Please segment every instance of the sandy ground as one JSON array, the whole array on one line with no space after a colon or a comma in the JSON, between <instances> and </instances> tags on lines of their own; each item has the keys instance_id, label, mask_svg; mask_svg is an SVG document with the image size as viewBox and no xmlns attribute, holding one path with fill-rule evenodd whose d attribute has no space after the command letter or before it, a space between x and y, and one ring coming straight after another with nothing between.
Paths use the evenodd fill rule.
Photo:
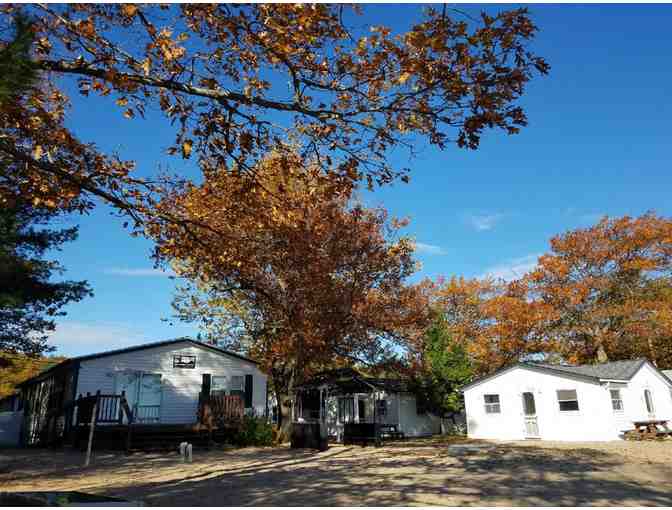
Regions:
<instances>
[{"instance_id":1,"label":"sandy ground","mask_svg":"<svg viewBox=\"0 0 672 510\"><path fill-rule=\"evenodd\" d=\"M51 450L0 450L0 491L75 490L141 500L147 505L183 506L247 506L413 505L606 506L655 505L672 506L672 441L661 442L564 443L542 442L492 443L472 441L473 449L461 448L462 440L437 438L389 444L381 448L332 446L327 452L290 449L286 447L204 451L195 451L193 464L182 464L174 453L125 455L98 451L90 469L82 469L83 454L79 452Z\"/></svg>"}]
</instances>

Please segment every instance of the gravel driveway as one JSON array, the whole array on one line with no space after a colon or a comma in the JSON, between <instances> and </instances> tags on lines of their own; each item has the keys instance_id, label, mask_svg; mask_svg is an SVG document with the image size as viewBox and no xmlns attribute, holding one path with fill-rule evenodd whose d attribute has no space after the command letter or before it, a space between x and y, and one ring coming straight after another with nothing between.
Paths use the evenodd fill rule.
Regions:
<instances>
[{"instance_id":1,"label":"gravel driveway","mask_svg":"<svg viewBox=\"0 0 672 510\"><path fill-rule=\"evenodd\" d=\"M7 491L75 490L142 500L148 505L175 506L244 506L415 505L604 506L657 505L672 506L672 441L662 442L563 443L541 442L499 443L472 442L465 448L462 440L436 438L390 444L382 448L333 446L326 452L292 450L286 447L204 451L197 451L191 464L180 463L176 454L135 454L128 457L117 453L98 453L88 471L81 468L83 453L41 450L0 450L0 488Z\"/></svg>"}]
</instances>

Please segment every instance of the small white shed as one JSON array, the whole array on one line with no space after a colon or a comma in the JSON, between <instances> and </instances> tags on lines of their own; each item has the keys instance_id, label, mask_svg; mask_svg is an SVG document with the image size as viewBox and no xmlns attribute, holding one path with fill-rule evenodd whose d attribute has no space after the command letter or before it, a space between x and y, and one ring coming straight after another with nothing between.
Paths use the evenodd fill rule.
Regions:
<instances>
[{"instance_id":1,"label":"small white shed","mask_svg":"<svg viewBox=\"0 0 672 510\"><path fill-rule=\"evenodd\" d=\"M464 393L468 435L473 438L506 440L534 439L580 441L620 440L624 431L633 428L633 421L655 419L672 421L672 380L643 358L592 365L573 366L523 362L509 366L477 380L464 387Z\"/></svg>"}]
</instances>

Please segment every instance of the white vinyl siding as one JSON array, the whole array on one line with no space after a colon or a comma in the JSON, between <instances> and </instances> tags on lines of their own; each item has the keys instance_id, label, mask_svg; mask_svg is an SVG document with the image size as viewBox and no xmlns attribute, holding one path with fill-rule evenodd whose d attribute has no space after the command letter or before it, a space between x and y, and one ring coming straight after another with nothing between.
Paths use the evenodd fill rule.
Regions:
<instances>
[{"instance_id":1,"label":"white vinyl siding","mask_svg":"<svg viewBox=\"0 0 672 510\"><path fill-rule=\"evenodd\" d=\"M82 361L78 377L77 394L94 393L98 390L108 394L115 392L115 374L126 371L161 375L161 390L160 423L195 423L199 395L202 385L202 374L210 374L213 378L219 376L229 377L238 376L243 378L247 374L253 375L253 409L258 414L264 414L266 405L266 377L255 364L187 342L183 342L155 347ZM196 356L196 368L173 368L175 355Z\"/></svg>"}]
</instances>

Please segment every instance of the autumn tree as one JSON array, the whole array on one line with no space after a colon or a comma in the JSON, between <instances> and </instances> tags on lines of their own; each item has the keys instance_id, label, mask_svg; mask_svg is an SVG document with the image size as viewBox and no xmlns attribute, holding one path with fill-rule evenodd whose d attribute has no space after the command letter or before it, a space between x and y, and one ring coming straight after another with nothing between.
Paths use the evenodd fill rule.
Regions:
<instances>
[{"instance_id":1,"label":"autumn tree","mask_svg":"<svg viewBox=\"0 0 672 510\"><path fill-rule=\"evenodd\" d=\"M383 209L368 209L353 203L350 190L325 176L319 165L301 169L301 155L272 154L255 168L256 178L251 180L247 174L221 173L199 186L188 184L174 191L157 207L161 214L181 216L199 227L186 229L170 221L157 221L148 226L148 233L155 239L157 260L168 262L187 282L175 302L178 318L201 321L208 337L220 340L229 348L243 349L262 362L283 407L293 387L312 372L336 364L375 363L394 355L393 346L403 347L408 338L420 333L427 315L426 296L422 285L410 286L405 280L416 271L412 241L397 234L404 222L391 220ZM288 408L282 407L282 418L287 416ZM282 193L282 200L274 201L274 196Z\"/></svg>"},{"instance_id":2,"label":"autumn tree","mask_svg":"<svg viewBox=\"0 0 672 510\"><path fill-rule=\"evenodd\" d=\"M561 353L570 361L589 362L646 356L655 364L672 365L672 224L670 219L648 213L640 217L604 218L592 227L571 231L551 239L551 252L541 257L538 266L525 280L529 287L531 299L545 303L553 309L553 319L544 324L546 334L557 342Z\"/></svg>"},{"instance_id":3,"label":"autumn tree","mask_svg":"<svg viewBox=\"0 0 672 510\"><path fill-rule=\"evenodd\" d=\"M564 361L586 363L646 357L659 366L672 366L672 220L649 213L639 217L603 218L597 225L567 232L550 239L550 252L540 257L535 268L521 278L509 282L488 280L454 278L439 285L432 301L441 312L451 337L465 345L478 373L485 373L530 356L559 358Z\"/></svg>"},{"instance_id":4,"label":"autumn tree","mask_svg":"<svg viewBox=\"0 0 672 510\"><path fill-rule=\"evenodd\" d=\"M82 141L66 125L69 101L64 89L70 81L88 101L114 101L129 123L157 110L175 129L175 138L163 148L181 158L197 157L205 177L233 170L254 173L255 164L270 151L290 150L298 143L302 156L316 159L330 176L373 185L407 177L407 169L393 167L386 156L395 148L412 148L421 139L442 149L452 144L476 150L485 129L500 129L512 135L528 122L519 101L534 73L547 74L548 64L527 48L537 31L525 8L471 17L450 9L426 9L423 20L398 35L383 26L367 26L359 33L355 17L360 9L328 4L191 4L171 5L101 4L4 5L1 19L7 26L18 11L34 15L33 65L45 78L24 101L4 105L0 112L0 154L18 163L9 178L32 201L67 210L87 210L97 197L132 216L139 228L164 191L159 176L142 177L131 162L101 151L93 141Z\"/></svg>"},{"instance_id":5,"label":"autumn tree","mask_svg":"<svg viewBox=\"0 0 672 510\"><path fill-rule=\"evenodd\" d=\"M519 281L504 282L488 278L480 279L452 278L438 286L432 300L440 314L447 332L453 340L465 348L476 373L487 373L533 355L543 355L556 349L553 341L546 336L544 326L553 312L552 308L546 303L528 299L528 288Z\"/></svg>"},{"instance_id":6,"label":"autumn tree","mask_svg":"<svg viewBox=\"0 0 672 510\"><path fill-rule=\"evenodd\" d=\"M16 393L17 385L36 375L63 360L64 358L55 356L51 357L42 357L28 356L23 354L6 351L0 351L0 399Z\"/></svg>"}]
</instances>

